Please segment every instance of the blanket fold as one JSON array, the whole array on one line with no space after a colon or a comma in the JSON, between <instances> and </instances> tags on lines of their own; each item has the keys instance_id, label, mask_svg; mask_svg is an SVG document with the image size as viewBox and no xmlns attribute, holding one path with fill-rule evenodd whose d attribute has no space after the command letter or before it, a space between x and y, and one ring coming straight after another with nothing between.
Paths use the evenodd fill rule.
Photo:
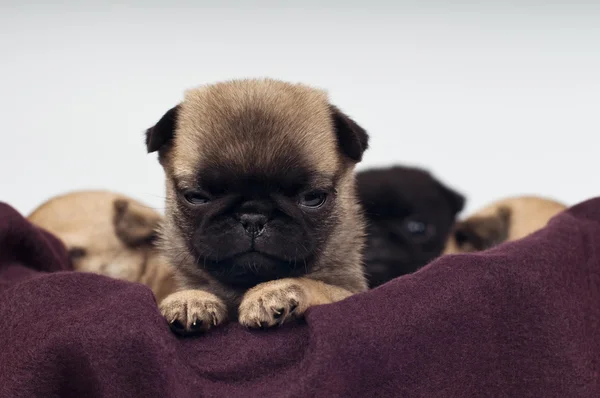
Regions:
<instances>
[{"instance_id":1,"label":"blanket fold","mask_svg":"<svg viewBox=\"0 0 600 398\"><path fill-rule=\"evenodd\" d=\"M0 203L0 397L234 397L238 396L307 397L600 397L598 377L600 350L600 198L586 201L555 217L546 228L522 240L502 245L486 252L442 257L414 274L401 277L367 293L356 295L342 302L309 309L305 321L266 331L249 331L234 322L194 338L181 338L172 334L158 310L151 291L143 285L110 279L97 275L72 272L65 249L56 238L32 225L8 205Z\"/></svg>"}]
</instances>

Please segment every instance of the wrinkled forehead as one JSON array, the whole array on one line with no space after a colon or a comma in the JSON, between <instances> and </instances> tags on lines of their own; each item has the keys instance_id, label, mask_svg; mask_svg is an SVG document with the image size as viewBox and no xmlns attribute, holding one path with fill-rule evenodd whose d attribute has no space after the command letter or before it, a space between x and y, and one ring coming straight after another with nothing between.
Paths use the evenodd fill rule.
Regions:
<instances>
[{"instance_id":1,"label":"wrinkled forehead","mask_svg":"<svg viewBox=\"0 0 600 398\"><path fill-rule=\"evenodd\" d=\"M269 172L247 169L243 172L234 168L219 165L202 168L195 177L175 181L179 189L193 189L199 187L205 191L214 194L234 193L244 195L268 194L276 192L291 196L305 191L317 189L327 190L335 187L339 179L340 175L321 174L304 165L287 170L274 168Z\"/></svg>"},{"instance_id":2,"label":"wrinkled forehead","mask_svg":"<svg viewBox=\"0 0 600 398\"><path fill-rule=\"evenodd\" d=\"M221 90L213 91L205 89L188 93L180 109L174 143L172 162L172 174L181 179L191 178L203 170L225 170L242 175L277 175L303 172L311 175L332 176L337 173L341 162L333 129L330 109L326 96L319 92L275 90Z\"/></svg>"}]
</instances>

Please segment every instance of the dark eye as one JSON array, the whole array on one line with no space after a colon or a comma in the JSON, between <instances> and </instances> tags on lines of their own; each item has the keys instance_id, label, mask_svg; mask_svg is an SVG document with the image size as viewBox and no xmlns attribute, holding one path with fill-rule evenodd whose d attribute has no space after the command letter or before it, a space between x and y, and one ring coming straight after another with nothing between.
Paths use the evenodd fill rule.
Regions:
<instances>
[{"instance_id":1,"label":"dark eye","mask_svg":"<svg viewBox=\"0 0 600 398\"><path fill-rule=\"evenodd\" d=\"M68 255L71 260L77 260L82 258L86 256L87 252L84 248L75 247L68 250Z\"/></svg>"},{"instance_id":2,"label":"dark eye","mask_svg":"<svg viewBox=\"0 0 600 398\"><path fill-rule=\"evenodd\" d=\"M187 191L189 192L184 193L184 197L187 202L193 205L200 205L208 203L210 200L207 196L199 192L191 191Z\"/></svg>"},{"instance_id":3,"label":"dark eye","mask_svg":"<svg viewBox=\"0 0 600 398\"><path fill-rule=\"evenodd\" d=\"M456 242L459 247L461 247L466 244L469 240L469 238L467 234L464 231L460 230L456 230L454 234L454 237Z\"/></svg>"},{"instance_id":4,"label":"dark eye","mask_svg":"<svg viewBox=\"0 0 600 398\"><path fill-rule=\"evenodd\" d=\"M303 206L313 208L317 208L321 206L325 203L327 196L326 192L318 191L309 192L304 194L300 197L299 203Z\"/></svg>"},{"instance_id":5,"label":"dark eye","mask_svg":"<svg viewBox=\"0 0 600 398\"><path fill-rule=\"evenodd\" d=\"M405 227L406 231L413 235L422 235L426 234L427 230L427 225L424 221L409 220L405 223Z\"/></svg>"},{"instance_id":6,"label":"dark eye","mask_svg":"<svg viewBox=\"0 0 600 398\"><path fill-rule=\"evenodd\" d=\"M416 241L426 241L434 235L435 230L434 226L430 224L426 221L420 218L414 217L410 217L405 219L402 225L402 229L407 237Z\"/></svg>"}]
</instances>

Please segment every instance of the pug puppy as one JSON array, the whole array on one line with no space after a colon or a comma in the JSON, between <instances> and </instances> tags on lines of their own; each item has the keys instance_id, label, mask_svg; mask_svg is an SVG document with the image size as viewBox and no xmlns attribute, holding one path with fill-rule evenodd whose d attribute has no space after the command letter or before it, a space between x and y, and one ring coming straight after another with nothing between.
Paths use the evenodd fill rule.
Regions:
<instances>
[{"instance_id":1,"label":"pug puppy","mask_svg":"<svg viewBox=\"0 0 600 398\"><path fill-rule=\"evenodd\" d=\"M167 297L160 305L161 311L176 333L189 334L205 331L231 318L250 328L267 328L301 317L309 307L338 301L368 289L361 262L361 253L364 242L364 222L355 193L354 167L368 147L368 136L365 130L329 102L326 92L303 85L268 79L247 79L217 83L188 91L183 102L168 111L146 134L147 152L156 152L166 175L166 217L161 233L162 248L179 275L181 290Z\"/></svg>"},{"instance_id":2,"label":"pug puppy","mask_svg":"<svg viewBox=\"0 0 600 398\"><path fill-rule=\"evenodd\" d=\"M523 196L506 198L493 203L478 211L466 219L456 223L448 240L443 254L452 254L482 251L493 247L505 242L517 240L527 236L546 226L550 219L567 208L567 206L551 199L534 196Z\"/></svg>"},{"instance_id":3,"label":"pug puppy","mask_svg":"<svg viewBox=\"0 0 600 398\"><path fill-rule=\"evenodd\" d=\"M463 209L465 202L464 196L445 185L425 170L412 167L394 166L367 170L357 173L357 184L360 202L363 206L368 225L367 230L368 236L364 259L366 273L371 289L397 277L414 272L441 254L443 250L457 215Z\"/></svg>"},{"instance_id":4,"label":"pug puppy","mask_svg":"<svg viewBox=\"0 0 600 398\"><path fill-rule=\"evenodd\" d=\"M159 213L139 202L124 195L108 191L76 191L52 198L41 205L28 216L30 222L50 232L60 239L67 249L74 270L99 274L110 277L144 284L152 289L158 302L174 291L175 284L172 268L160 255L155 245L158 227L163 218Z\"/></svg>"}]
</instances>

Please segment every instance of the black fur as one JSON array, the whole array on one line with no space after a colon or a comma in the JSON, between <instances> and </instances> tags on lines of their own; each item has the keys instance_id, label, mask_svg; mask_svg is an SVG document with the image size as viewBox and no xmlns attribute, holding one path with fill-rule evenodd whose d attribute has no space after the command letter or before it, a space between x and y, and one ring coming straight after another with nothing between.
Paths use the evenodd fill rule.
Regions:
<instances>
[{"instance_id":1,"label":"black fur","mask_svg":"<svg viewBox=\"0 0 600 398\"><path fill-rule=\"evenodd\" d=\"M465 197L441 183L425 170L414 168L396 166L395 167L367 170L357 174L359 198L364 208L368 223L368 239L365 251L365 266L370 287L375 287L399 276L414 272L441 254L457 215L464 207Z\"/></svg>"}]
</instances>

